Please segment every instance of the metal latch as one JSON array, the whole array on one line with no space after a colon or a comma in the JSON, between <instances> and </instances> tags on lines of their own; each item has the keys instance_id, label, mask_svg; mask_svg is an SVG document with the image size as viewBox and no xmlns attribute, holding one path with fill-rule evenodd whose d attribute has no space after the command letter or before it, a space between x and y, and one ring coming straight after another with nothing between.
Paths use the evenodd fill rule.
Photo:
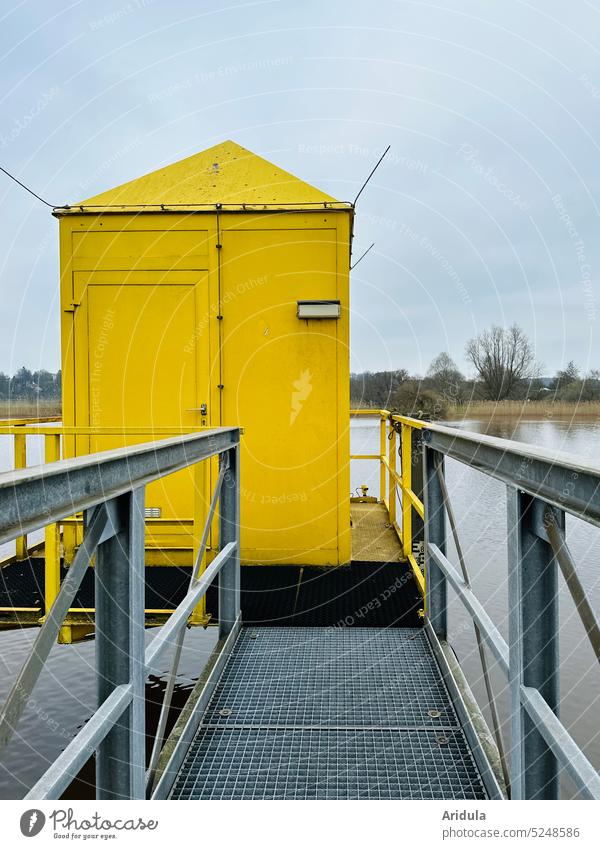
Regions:
<instances>
[{"instance_id":1,"label":"metal latch","mask_svg":"<svg viewBox=\"0 0 600 849\"><path fill-rule=\"evenodd\" d=\"M72 301L70 306L63 309L64 312L70 312L74 313L76 308L80 306L82 302L76 302Z\"/></svg>"},{"instance_id":2,"label":"metal latch","mask_svg":"<svg viewBox=\"0 0 600 849\"><path fill-rule=\"evenodd\" d=\"M199 408L191 408L186 410L186 412L199 412L202 416L206 416L207 414L207 403L203 402L200 406Z\"/></svg>"}]
</instances>

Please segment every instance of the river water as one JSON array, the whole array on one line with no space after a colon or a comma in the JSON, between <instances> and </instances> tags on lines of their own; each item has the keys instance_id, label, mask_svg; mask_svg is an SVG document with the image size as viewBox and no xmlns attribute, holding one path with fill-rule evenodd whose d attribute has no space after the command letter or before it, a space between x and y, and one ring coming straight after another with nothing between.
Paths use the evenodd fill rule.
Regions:
<instances>
[{"instance_id":1,"label":"river water","mask_svg":"<svg viewBox=\"0 0 600 849\"><path fill-rule=\"evenodd\" d=\"M21 798L92 713L95 705L94 678L94 643L90 642L71 646L55 646L28 708L0 764L0 798ZM501 632L506 636L507 622L505 487L500 483L455 461L447 461L447 480L458 521L462 544L475 591ZM600 672L567 591L561 586L560 610L561 718L596 767L600 769ZM530 443L536 446L567 451L584 459L596 458L600 441L600 423L543 421L491 424L470 420L455 426ZM567 535L581 578L596 611L600 611L600 530L567 516ZM486 703L480 666L470 621L457 601L450 599L450 638L480 705ZM187 633L175 703L182 704L207 659L216 639L215 629L193 629ZM35 630L0 633L0 700L4 699L35 638ZM374 420L352 420L352 453L378 453L378 426ZM352 489L366 482L372 494L378 494L378 474L375 463L355 460L352 465ZM165 687L166 664L154 670L148 684L149 720L152 724ZM506 681L491 659L494 684L508 736L508 697ZM75 798L93 798L93 770L88 770L71 794ZM9 438L0 436L0 469L9 469L11 460ZM29 447L31 463L42 456L35 437ZM569 784L564 781L564 796L573 794ZM448 556L456 562L455 553L449 544Z\"/></svg>"}]
</instances>

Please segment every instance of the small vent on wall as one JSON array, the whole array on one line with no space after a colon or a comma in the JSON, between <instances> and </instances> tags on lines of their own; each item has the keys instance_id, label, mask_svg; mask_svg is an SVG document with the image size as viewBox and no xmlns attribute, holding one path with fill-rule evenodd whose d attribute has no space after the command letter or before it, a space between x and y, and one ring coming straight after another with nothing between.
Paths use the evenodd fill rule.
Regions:
<instances>
[{"instance_id":1,"label":"small vent on wall","mask_svg":"<svg viewBox=\"0 0 600 849\"><path fill-rule=\"evenodd\" d=\"M161 507L145 507L145 518L152 519L156 519L161 518Z\"/></svg>"}]
</instances>

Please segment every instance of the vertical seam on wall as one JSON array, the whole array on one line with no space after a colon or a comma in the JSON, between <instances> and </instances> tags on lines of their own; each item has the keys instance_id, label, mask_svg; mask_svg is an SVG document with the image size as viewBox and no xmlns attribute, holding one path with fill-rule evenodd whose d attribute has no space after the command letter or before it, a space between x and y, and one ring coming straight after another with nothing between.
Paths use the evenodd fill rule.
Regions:
<instances>
[{"instance_id":1,"label":"vertical seam on wall","mask_svg":"<svg viewBox=\"0 0 600 849\"><path fill-rule=\"evenodd\" d=\"M217 240L216 244L217 256L217 272L218 316L221 317L217 319L218 333L217 337L219 353L219 385L223 387L223 331L222 327L223 323L222 301L221 282L221 253L222 249L220 221L220 204L216 204L216 218ZM219 392L219 426L223 426L223 394L224 390L220 387Z\"/></svg>"}]
</instances>

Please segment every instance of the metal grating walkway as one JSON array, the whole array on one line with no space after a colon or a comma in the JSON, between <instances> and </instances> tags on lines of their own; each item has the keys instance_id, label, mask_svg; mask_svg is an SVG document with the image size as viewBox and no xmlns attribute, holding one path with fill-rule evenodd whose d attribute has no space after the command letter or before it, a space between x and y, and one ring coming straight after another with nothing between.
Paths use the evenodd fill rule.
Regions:
<instances>
[{"instance_id":1,"label":"metal grating walkway","mask_svg":"<svg viewBox=\"0 0 600 849\"><path fill-rule=\"evenodd\" d=\"M174 784L171 799L481 799L487 796L423 629L333 628L243 628Z\"/></svg>"}]
</instances>

